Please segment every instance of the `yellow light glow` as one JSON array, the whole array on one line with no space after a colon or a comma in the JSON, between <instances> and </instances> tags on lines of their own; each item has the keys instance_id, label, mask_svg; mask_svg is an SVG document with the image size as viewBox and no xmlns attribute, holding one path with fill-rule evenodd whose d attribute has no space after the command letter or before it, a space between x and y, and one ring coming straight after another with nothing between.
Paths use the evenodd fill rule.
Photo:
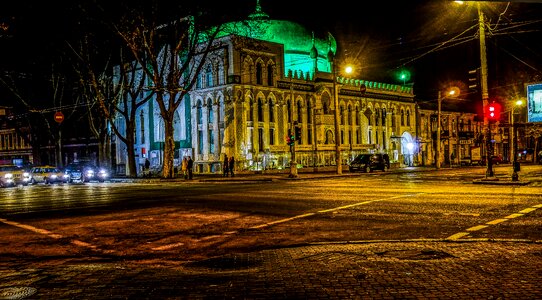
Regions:
<instances>
[{"instance_id":1,"label":"yellow light glow","mask_svg":"<svg viewBox=\"0 0 542 300\"><path fill-rule=\"evenodd\" d=\"M345 68L345 72L348 74L350 74L354 71L353 70L352 66L348 66Z\"/></svg>"},{"instance_id":2,"label":"yellow light glow","mask_svg":"<svg viewBox=\"0 0 542 300\"><path fill-rule=\"evenodd\" d=\"M524 105L523 104L523 100L518 100L514 103L518 106Z\"/></svg>"}]
</instances>

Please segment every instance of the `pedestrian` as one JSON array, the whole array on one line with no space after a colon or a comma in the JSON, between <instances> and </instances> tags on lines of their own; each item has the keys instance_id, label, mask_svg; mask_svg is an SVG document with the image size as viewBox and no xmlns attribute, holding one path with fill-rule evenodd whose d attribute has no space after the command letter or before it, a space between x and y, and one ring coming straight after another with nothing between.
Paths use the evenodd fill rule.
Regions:
<instances>
[{"instance_id":1,"label":"pedestrian","mask_svg":"<svg viewBox=\"0 0 542 300\"><path fill-rule=\"evenodd\" d=\"M188 179L188 161L186 157L183 157L183 159L181 165L181 170L183 174L183 178L186 179Z\"/></svg>"},{"instance_id":2,"label":"pedestrian","mask_svg":"<svg viewBox=\"0 0 542 300\"><path fill-rule=\"evenodd\" d=\"M229 162L228 157L225 153L224 155L223 168L223 177L228 177L229 169Z\"/></svg>"},{"instance_id":3,"label":"pedestrian","mask_svg":"<svg viewBox=\"0 0 542 300\"><path fill-rule=\"evenodd\" d=\"M188 156L187 164L188 174L188 178L190 181L193 177L193 161L191 157L192 156Z\"/></svg>"},{"instance_id":4,"label":"pedestrian","mask_svg":"<svg viewBox=\"0 0 542 300\"><path fill-rule=\"evenodd\" d=\"M232 177L234 177L234 173L235 161L233 156L232 155L229 159L228 165L231 176Z\"/></svg>"},{"instance_id":5,"label":"pedestrian","mask_svg":"<svg viewBox=\"0 0 542 300\"><path fill-rule=\"evenodd\" d=\"M144 172L143 176L146 177L150 177L150 162L147 157L144 165Z\"/></svg>"}]
</instances>

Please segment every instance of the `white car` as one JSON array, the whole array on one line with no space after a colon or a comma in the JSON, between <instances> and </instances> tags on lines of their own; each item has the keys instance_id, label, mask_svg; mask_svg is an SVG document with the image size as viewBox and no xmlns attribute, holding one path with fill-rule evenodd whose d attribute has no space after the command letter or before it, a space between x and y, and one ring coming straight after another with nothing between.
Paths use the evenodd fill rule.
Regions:
<instances>
[{"instance_id":1,"label":"white car","mask_svg":"<svg viewBox=\"0 0 542 300\"><path fill-rule=\"evenodd\" d=\"M64 183L68 182L68 175L64 173L64 172L53 166L44 165L46 166L37 166L33 167L30 171L32 177L31 182L32 184L43 183L47 184L58 183Z\"/></svg>"},{"instance_id":2,"label":"white car","mask_svg":"<svg viewBox=\"0 0 542 300\"><path fill-rule=\"evenodd\" d=\"M19 185L27 185L31 182L31 177L30 173L25 170L21 167L16 165L0 165L0 187L7 187Z\"/></svg>"}]
</instances>

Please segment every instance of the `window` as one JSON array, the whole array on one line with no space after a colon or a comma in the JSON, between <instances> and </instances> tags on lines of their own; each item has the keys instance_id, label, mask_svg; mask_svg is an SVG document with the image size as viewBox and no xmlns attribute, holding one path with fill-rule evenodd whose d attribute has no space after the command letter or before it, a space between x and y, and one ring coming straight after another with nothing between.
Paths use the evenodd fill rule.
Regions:
<instances>
[{"instance_id":1,"label":"window","mask_svg":"<svg viewBox=\"0 0 542 300\"><path fill-rule=\"evenodd\" d=\"M256 68L256 84L261 85L263 84L263 80L262 75L263 77L262 71L262 67L261 63L257 63Z\"/></svg>"},{"instance_id":2,"label":"window","mask_svg":"<svg viewBox=\"0 0 542 300\"><path fill-rule=\"evenodd\" d=\"M273 122L275 121L274 114L274 106L272 98L271 100L270 98L268 102L269 112L269 122Z\"/></svg>"},{"instance_id":3,"label":"window","mask_svg":"<svg viewBox=\"0 0 542 300\"><path fill-rule=\"evenodd\" d=\"M347 115L346 123L347 125L351 123L349 122L352 122L352 108L349 104L348 108ZM351 139L348 141L351 142Z\"/></svg>"},{"instance_id":4,"label":"window","mask_svg":"<svg viewBox=\"0 0 542 300\"><path fill-rule=\"evenodd\" d=\"M372 144L372 131L370 130L368 130L368 144Z\"/></svg>"},{"instance_id":5,"label":"window","mask_svg":"<svg viewBox=\"0 0 542 300\"><path fill-rule=\"evenodd\" d=\"M309 127L309 129L307 129L307 142L310 146L312 143L312 131Z\"/></svg>"},{"instance_id":6,"label":"window","mask_svg":"<svg viewBox=\"0 0 542 300\"><path fill-rule=\"evenodd\" d=\"M392 110L391 119L392 123L392 127L395 127L396 125L396 120L394 110Z\"/></svg>"},{"instance_id":7,"label":"window","mask_svg":"<svg viewBox=\"0 0 542 300\"><path fill-rule=\"evenodd\" d=\"M375 109L375 126L378 126L379 124L380 118L379 109Z\"/></svg>"},{"instance_id":8,"label":"window","mask_svg":"<svg viewBox=\"0 0 542 300\"><path fill-rule=\"evenodd\" d=\"M197 107L197 124L199 125L203 124L203 120L202 103L199 101L198 100Z\"/></svg>"},{"instance_id":9,"label":"window","mask_svg":"<svg viewBox=\"0 0 542 300\"><path fill-rule=\"evenodd\" d=\"M214 121L214 112L212 102L211 98L210 100L209 98L207 103L208 115L208 123L213 123Z\"/></svg>"},{"instance_id":10,"label":"window","mask_svg":"<svg viewBox=\"0 0 542 300\"><path fill-rule=\"evenodd\" d=\"M248 114L247 116L247 120L249 121L253 121L253 101L254 100L250 99L249 104L249 109L247 113Z\"/></svg>"},{"instance_id":11,"label":"window","mask_svg":"<svg viewBox=\"0 0 542 300\"><path fill-rule=\"evenodd\" d=\"M257 110L258 118L257 122L262 122L264 121L263 112L263 102L261 98L259 98L258 101L258 108L257 106L258 112Z\"/></svg>"},{"instance_id":12,"label":"window","mask_svg":"<svg viewBox=\"0 0 542 300\"><path fill-rule=\"evenodd\" d=\"M340 109L339 113L340 123L342 126L344 123L344 108L345 107L341 106L338 108Z\"/></svg>"},{"instance_id":13,"label":"window","mask_svg":"<svg viewBox=\"0 0 542 300\"><path fill-rule=\"evenodd\" d=\"M201 89L202 87L202 79L203 73L202 75L201 73L197 75L196 86L197 89Z\"/></svg>"},{"instance_id":14,"label":"window","mask_svg":"<svg viewBox=\"0 0 542 300\"><path fill-rule=\"evenodd\" d=\"M360 124L359 121L359 107L356 106L355 111L354 121L354 125L358 125Z\"/></svg>"},{"instance_id":15,"label":"window","mask_svg":"<svg viewBox=\"0 0 542 300\"><path fill-rule=\"evenodd\" d=\"M382 108L381 116L382 120L381 122L382 126L386 126L386 109L384 108Z\"/></svg>"},{"instance_id":16,"label":"window","mask_svg":"<svg viewBox=\"0 0 542 300\"><path fill-rule=\"evenodd\" d=\"M405 119L404 121L405 114L404 116L404 111L405 110L401 109L401 126L404 126L405 124Z\"/></svg>"},{"instance_id":17,"label":"window","mask_svg":"<svg viewBox=\"0 0 542 300\"><path fill-rule=\"evenodd\" d=\"M386 146L386 133L384 130L382 133L382 148L384 149L388 148Z\"/></svg>"},{"instance_id":18,"label":"window","mask_svg":"<svg viewBox=\"0 0 542 300\"><path fill-rule=\"evenodd\" d=\"M218 83L219 85L223 85L225 82L224 66L221 62L218 67Z\"/></svg>"},{"instance_id":19,"label":"window","mask_svg":"<svg viewBox=\"0 0 542 300\"><path fill-rule=\"evenodd\" d=\"M289 99L287 102L287 108L286 110L288 123L291 123L291 103Z\"/></svg>"},{"instance_id":20,"label":"window","mask_svg":"<svg viewBox=\"0 0 542 300\"><path fill-rule=\"evenodd\" d=\"M264 135L263 128L258 128L258 141L259 151L263 151L264 147Z\"/></svg>"},{"instance_id":21,"label":"window","mask_svg":"<svg viewBox=\"0 0 542 300\"><path fill-rule=\"evenodd\" d=\"M206 87L212 87L213 85L213 80L212 67L209 63L206 68L205 75Z\"/></svg>"},{"instance_id":22,"label":"window","mask_svg":"<svg viewBox=\"0 0 542 300\"><path fill-rule=\"evenodd\" d=\"M267 68L267 85L269 86L273 86L274 84L274 72L273 65L269 64Z\"/></svg>"},{"instance_id":23,"label":"window","mask_svg":"<svg viewBox=\"0 0 542 300\"><path fill-rule=\"evenodd\" d=\"M208 133L209 141L209 149L210 153L215 153L215 149L214 136L214 132L211 130L210 129Z\"/></svg>"},{"instance_id":24,"label":"window","mask_svg":"<svg viewBox=\"0 0 542 300\"><path fill-rule=\"evenodd\" d=\"M312 111L311 104L310 100L307 100L307 123L312 123L312 114L311 109Z\"/></svg>"},{"instance_id":25,"label":"window","mask_svg":"<svg viewBox=\"0 0 542 300\"><path fill-rule=\"evenodd\" d=\"M269 131L269 144L271 145L275 145L274 136L274 128L270 128Z\"/></svg>"},{"instance_id":26,"label":"window","mask_svg":"<svg viewBox=\"0 0 542 300\"><path fill-rule=\"evenodd\" d=\"M406 118L407 126L410 126L411 125L410 120L410 112L408 109L406 113Z\"/></svg>"}]
</instances>

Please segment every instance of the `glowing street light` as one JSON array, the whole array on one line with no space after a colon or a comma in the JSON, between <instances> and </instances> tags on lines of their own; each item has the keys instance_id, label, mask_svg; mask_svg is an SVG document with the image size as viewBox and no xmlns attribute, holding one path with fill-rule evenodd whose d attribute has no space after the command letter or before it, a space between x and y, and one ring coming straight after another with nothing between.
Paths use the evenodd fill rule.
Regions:
<instances>
[{"instance_id":1,"label":"glowing street light","mask_svg":"<svg viewBox=\"0 0 542 300\"><path fill-rule=\"evenodd\" d=\"M518 170L519 172L519 164L517 161L517 132L515 124L514 115L514 113L515 109L520 107L524 104L523 100L518 100L513 104L515 104L513 108L511 109L510 114L510 118L512 127L511 136L512 148L513 166L512 181L517 181L519 180L519 176L517 172Z\"/></svg>"},{"instance_id":2,"label":"glowing street light","mask_svg":"<svg viewBox=\"0 0 542 300\"><path fill-rule=\"evenodd\" d=\"M444 96L442 96L440 89L438 92L438 102L437 123L436 146L436 161L435 163L436 169L440 169L441 165L440 163L441 143L440 139L441 133L440 135L441 129L441 108L442 100L447 97L457 97L459 94L459 89L456 87L451 87L446 91Z\"/></svg>"}]
</instances>

